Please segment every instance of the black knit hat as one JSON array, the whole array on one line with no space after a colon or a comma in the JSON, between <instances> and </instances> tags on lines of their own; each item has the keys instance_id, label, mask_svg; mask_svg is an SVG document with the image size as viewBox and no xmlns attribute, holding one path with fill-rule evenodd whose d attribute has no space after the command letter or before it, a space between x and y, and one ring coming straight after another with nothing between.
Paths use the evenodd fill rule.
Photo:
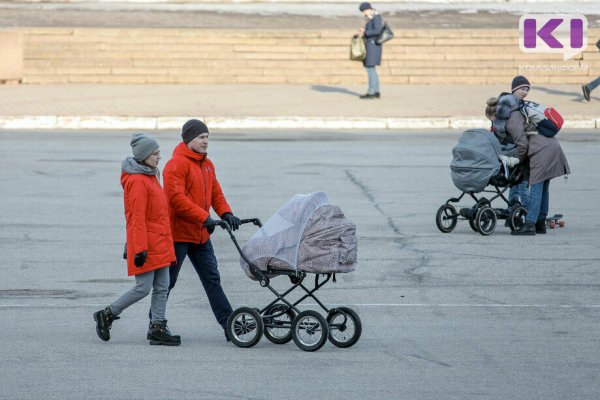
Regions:
<instances>
[{"instance_id":1,"label":"black knit hat","mask_svg":"<svg viewBox=\"0 0 600 400\"><path fill-rule=\"evenodd\" d=\"M371 4L368 2L363 2L359 5L359 9L361 12L372 8Z\"/></svg>"},{"instance_id":2,"label":"black knit hat","mask_svg":"<svg viewBox=\"0 0 600 400\"><path fill-rule=\"evenodd\" d=\"M193 119L188 121L184 124L182 128L182 132L181 137L182 135L183 142L187 144L197 137L204 133L209 133L207 126L203 122L196 119Z\"/></svg>"},{"instance_id":3,"label":"black knit hat","mask_svg":"<svg viewBox=\"0 0 600 400\"><path fill-rule=\"evenodd\" d=\"M512 80L511 91L513 93L517 90L524 87L530 88L530 83L526 77L522 76L517 76Z\"/></svg>"}]
</instances>

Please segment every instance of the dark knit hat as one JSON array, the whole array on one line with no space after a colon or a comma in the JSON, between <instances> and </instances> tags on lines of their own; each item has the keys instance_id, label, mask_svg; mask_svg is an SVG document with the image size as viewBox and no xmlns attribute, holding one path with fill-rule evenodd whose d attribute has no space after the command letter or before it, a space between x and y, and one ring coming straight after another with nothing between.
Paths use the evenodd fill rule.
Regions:
<instances>
[{"instance_id":1,"label":"dark knit hat","mask_svg":"<svg viewBox=\"0 0 600 400\"><path fill-rule=\"evenodd\" d=\"M132 151L135 160L139 162L143 161L155 152L159 147L158 143L151 137L145 134L141 133L136 133L132 135L131 143Z\"/></svg>"},{"instance_id":2,"label":"dark knit hat","mask_svg":"<svg viewBox=\"0 0 600 400\"><path fill-rule=\"evenodd\" d=\"M184 124L182 128L182 132L181 137L182 135L183 142L187 144L197 137L204 133L209 133L207 126L201 121L194 119L188 121Z\"/></svg>"},{"instance_id":3,"label":"dark knit hat","mask_svg":"<svg viewBox=\"0 0 600 400\"><path fill-rule=\"evenodd\" d=\"M372 8L371 4L368 2L363 2L359 5L359 9L361 12Z\"/></svg>"},{"instance_id":4,"label":"dark knit hat","mask_svg":"<svg viewBox=\"0 0 600 400\"><path fill-rule=\"evenodd\" d=\"M530 88L530 83L526 77L522 76L516 76L513 80L511 86L511 92L514 92L513 93L517 90L524 87Z\"/></svg>"}]
</instances>

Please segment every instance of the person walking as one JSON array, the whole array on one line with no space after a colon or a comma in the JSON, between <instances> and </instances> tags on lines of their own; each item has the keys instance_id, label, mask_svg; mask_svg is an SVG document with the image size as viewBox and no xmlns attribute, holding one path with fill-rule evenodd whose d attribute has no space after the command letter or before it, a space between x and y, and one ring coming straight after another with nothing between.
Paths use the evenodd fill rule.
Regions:
<instances>
[{"instance_id":1,"label":"person walking","mask_svg":"<svg viewBox=\"0 0 600 400\"><path fill-rule=\"evenodd\" d=\"M240 221L233 213L225 197L217 179L214 165L208 158L209 129L202 121L191 119L182 126L182 142L174 149L172 158L166 165L164 171L165 192L169 203L175 253L177 261L169 270L170 274L169 292L175 287L184 259L188 257L200 279L217 322L225 331L225 338L229 340L226 330L227 319L233 311L222 287L216 259L210 237L218 221L213 220L210 216L211 207L233 230L239 229Z\"/></svg>"},{"instance_id":2,"label":"person walking","mask_svg":"<svg viewBox=\"0 0 600 400\"><path fill-rule=\"evenodd\" d=\"M364 2L359 5L359 9L363 14L365 18L365 26L359 29L359 35L363 37L365 41L366 51L366 57L363 63L368 75L368 90L366 94L360 96L360 99L371 99L380 98L380 91L379 78L375 67L381 64L382 52L382 45L376 43L376 38L382 34L384 27L383 19L369 2Z\"/></svg>"},{"instance_id":3,"label":"person walking","mask_svg":"<svg viewBox=\"0 0 600 400\"><path fill-rule=\"evenodd\" d=\"M589 102L590 100L591 102L591 92L600 85L600 76L594 80L588 83L589 84L582 85L582 90L584 98ZM596 44L596 45L600 51L600 39Z\"/></svg>"},{"instance_id":4,"label":"person walking","mask_svg":"<svg viewBox=\"0 0 600 400\"><path fill-rule=\"evenodd\" d=\"M512 112L506 124L506 129L511 135L517 146L516 155L520 162L529 159L529 169L528 186L524 188L522 195L527 213L524 224L520 229L512 231L511 235L523 235L532 236L546 233L546 219L549 208L549 183L552 178L570 174L570 169L566 157L556 137L550 138L540 134L526 124L525 116L520 112ZM522 103L523 94L530 92L530 84L526 77L518 76L513 79L512 86L512 94Z\"/></svg>"},{"instance_id":5,"label":"person walking","mask_svg":"<svg viewBox=\"0 0 600 400\"><path fill-rule=\"evenodd\" d=\"M170 334L165 317L169 280L169 266L176 261L166 199L158 178L159 174L158 165L161 158L158 143L151 137L141 133L137 133L132 136L131 143L133 157L128 157L122 161L121 183L124 190L124 203L127 237L125 257L129 276L135 276L135 286L126 292L110 305L94 313L97 335L104 341L109 341L112 324L123 311L148 295L152 290L151 305L152 317L148 339L151 345L160 345L177 346L181 344L180 336Z\"/></svg>"}]
</instances>

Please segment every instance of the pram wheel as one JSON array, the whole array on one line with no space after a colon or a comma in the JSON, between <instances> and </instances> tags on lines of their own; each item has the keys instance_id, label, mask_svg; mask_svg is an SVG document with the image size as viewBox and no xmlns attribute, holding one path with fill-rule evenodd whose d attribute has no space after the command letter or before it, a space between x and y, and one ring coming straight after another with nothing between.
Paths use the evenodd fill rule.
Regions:
<instances>
[{"instance_id":1,"label":"pram wheel","mask_svg":"<svg viewBox=\"0 0 600 400\"><path fill-rule=\"evenodd\" d=\"M248 307L242 307L235 310L228 319L227 326L229 337L236 346L245 348L254 346L259 342L262 336L264 327L262 319L259 313L256 309Z\"/></svg>"},{"instance_id":2,"label":"pram wheel","mask_svg":"<svg viewBox=\"0 0 600 400\"><path fill-rule=\"evenodd\" d=\"M468 221L470 226L473 231L478 232L479 232L478 228L474 221L472 220L470 220Z\"/></svg>"},{"instance_id":3,"label":"pram wheel","mask_svg":"<svg viewBox=\"0 0 600 400\"><path fill-rule=\"evenodd\" d=\"M520 206L512 210L509 216L509 226L512 231L518 230L523 226L525 222L525 217L528 211L524 207Z\"/></svg>"},{"instance_id":4,"label":"pram wheel","mask_svg":"<svg viewBox=\"0 0 600 400\"><path fill-rule=\"evenodd\" d=\"M263 314L264 332L264 336L273 343L278 344L284 344L292 340L292 322L296 315L294 311L284 304L275 304L267 309ZM265 318L265 316L273 316L271 317Z\"/></svg>"},{"instance_id":5,"label":"pram wheel","mask_svg":"<svg viewBox=\"0 0 600 400\"><path fill-rule=\"evenodd\" d=\"M321 348L327 340L328 334L327 322L321 314L312 310L306 310L299 313L293 321L292 324L292 337L297 346L304 351L315 351Z\"/></svg>"},{"instance_id":6,"label":"pram wheel","mask_svg":"<svg viewBox=\"0 0 600 400\"><path fill-rule=\"evenodd\" d=\"M495 231L497 219L495 212L491 207L487 206L482 206L477 212L475 219L475 224L480 234L487 236L491 234Z\"/></svg>"},{"instance_id":7,"label":"pram wheel","mask_svg":"<svg viewBox=\"0 0 600 400\"><path fill-rule=\"evenodd\" d=\"M329 331L329 340L336 346L342 348L346 348L355 344L360 338L362 331L362 327L360 319L356 313L352 309L345 307L339 307L330 311L327 320Z\"/></svg>"},{"instance_id":8,"label":"pram wheel","mask_svg":"<svg viewBox=\"0 0 600 400\"><path fill-rule=\"evenodd\" d=\"M438 210L436 214L436 224L439 230L444 233L448 233L452 231L456 227L458 216L455 207L449 204L443 204Z\"/></svg>"}]
</instances>

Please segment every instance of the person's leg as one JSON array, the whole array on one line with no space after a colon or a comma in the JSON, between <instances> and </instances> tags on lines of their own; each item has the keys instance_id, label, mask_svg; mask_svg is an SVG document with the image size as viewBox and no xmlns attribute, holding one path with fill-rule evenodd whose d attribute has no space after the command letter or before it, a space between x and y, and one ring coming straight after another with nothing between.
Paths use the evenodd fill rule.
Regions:
<instances>
[{"instance_id":1,"label":"person's leg","mask_svg":"<svg viewBox=\"0 0 600 400\"><path fill-rule=\"evenodd\" d=\"M520 229L511 232L512 235L536 235L535 223L540 210L541 196L544 183L543 182L539 182L529 186L528 190L526 189L521 192L523 204L527 210L527 214L525 218L525 223Z\"/></svg>"},{"instance_id":2,"label":"person's leg","mask_svg":"<svg viewBox=\"0 0 600 400\"><path fill-rule=\"evenodd\" d=\"M549 180L545 180L543 184L540 202L540 208L535 225L536 233L541 234L546 234L546 219L548 214L549 206Z\"/></svg>"},{"instance_id":3,"label":"person's leg","mask_svg":"<svg viewBox=\"0 0 600 400\"><path fill-rule=\"evenodd\" d=\"M231 306L225 294L221 285L217 262L211 242L209 241L199 245L191 245L188 250L188 256L194 267L201 281L206 293L213 312L218 323L225 329L227 320L232 311Z\"/></svg>"},{"instance_id":4,"label":"person's leg","mask_svg":"<svg viewBox=\"0 0 600 400\"><path fill-rule=\"evenodd\" d=\"M372 69L373 69L373 83L372 87L373 93L377 96L379 96L380 92L380 86L378 74L376 70L376 69L375 65Z\"/></svg>"},{"instance_id":5,"label":"person's leg","mask_svg":"<svg viewBox=\"0 0 600 400\"><path fill-rule=\"evenodd\" d=\"M147 296L151 292L154 275L154 270L146 273L135 275L135 286L122 295L109 306L111 312L116 315L121 314L125 309Z\"/></svg>"},{"instance_id":6,"label":"person's leg","mask_svg":"<svg viewBox=\"0 0 600 400\"><path fill-rule=\"evenodd\" d=\"M169 268L169 293L174 287L177 281L179 273L188 251L188 249L191 244L192 243L176 242L174 246L176 258L176 264L170 267Z\"/></svg>"},{"instance_id":7,"label":"person's leg","mask_svg":"<svg viewBox=\"0 0 600 400\"><path fill-rule=\"evenodd\" d=\"M154 274L153 287L151 299L151 306L152 322L158 322L163 321L167 318L165 317L166 309L166 305L169 289L169 267L165 267L154 270Z\"/></svg>"},{"instance_id":8,"label":"person's leg","mask_svg":"<svg viewBox=\"0 0 600 400\"><path fill-rule=\"evenodd\" d=\"M600 87L600 75L599 77L587 84L586 86L589 88L590 92L597 88L599 85Z\"/></svg>"},{"instance_id":9,"label":"person's leg","mask_svg":"<svg viewBox=\"0 0 600 400\"><path fill-rule=\"evenodd\" d=\"M530 185L529 189L527 205L527 214L524 222L529 222L534 223L536 222L540 211L541 201L544 182L539 182L533 185Z\"/></svg>"},{"instance_id":10,"label":"person's leg","mask_svg":"<svg viewBox=\"0 0 600 400\"><path fill-rule=\"evenodd\" d=\"M119 314L128 307L148 295L152 286L153 272L148 272L148 273L136 275L135 278L136 283L134 287L126 292L110 305L105 308L94 313L93 316L96 323L96 330L97 334L102 340L106 341L110 340L110 331L113 321L119 318Z\"/></svg>"},{"instance_id":11,"label":"person's leg","mask_svg":"<svg viewBox=\"0 0 600 400\"><path fill-rule=\"evenodd\" d=\"M600 77L599 77L594 80L588 83L589 84L582 85L582 89L584 97L587 101L590 101L591 99L590 95L593 90L597 87L600 86Z\"/></svg>"},{"instance_id":12,"label":"person's leg","mask_svg":"<svg viewBox=\"0 0 600 400\"><path fill-rule=\"evenodd\" d=\"M376 93L375 88L377 80L378 80L376 70L375 72L375 67L365 67L367 71L368 79L368 89L367 94L369 95L373 95Z\"/></svg>"},{"instance_id":13,"label":"person's leg","mask_svg":"<svg viewBox=\"0 0 600 400\"><path fill-rule=\"evenodd\" d=\"M173 244L174 246L176 258L176 264L168 268L169 277L168 290L167 297L177 281L179 272L184 261L187 253L188 247L191 243L177 242ZM152 313L152 309L149 312L149 320L152 321L153 320Z\"/></svg>"},{"instance_id":14,"label":"person's leg","mask_svg":"<svg viewBox=\"0 0 600 400\"><path fill-rule=\"evenodd\" d=\"M167 326L167 321L165 316L166 312L166 305L169 289L169 275L168 266L154 270L153 287L151 301L151 307L153 319L149 326L149 330L148 339L151 345L162 345L177 346L181 343L181 339L179 335L172 335Z\"/></svg>"}]
</instances>

